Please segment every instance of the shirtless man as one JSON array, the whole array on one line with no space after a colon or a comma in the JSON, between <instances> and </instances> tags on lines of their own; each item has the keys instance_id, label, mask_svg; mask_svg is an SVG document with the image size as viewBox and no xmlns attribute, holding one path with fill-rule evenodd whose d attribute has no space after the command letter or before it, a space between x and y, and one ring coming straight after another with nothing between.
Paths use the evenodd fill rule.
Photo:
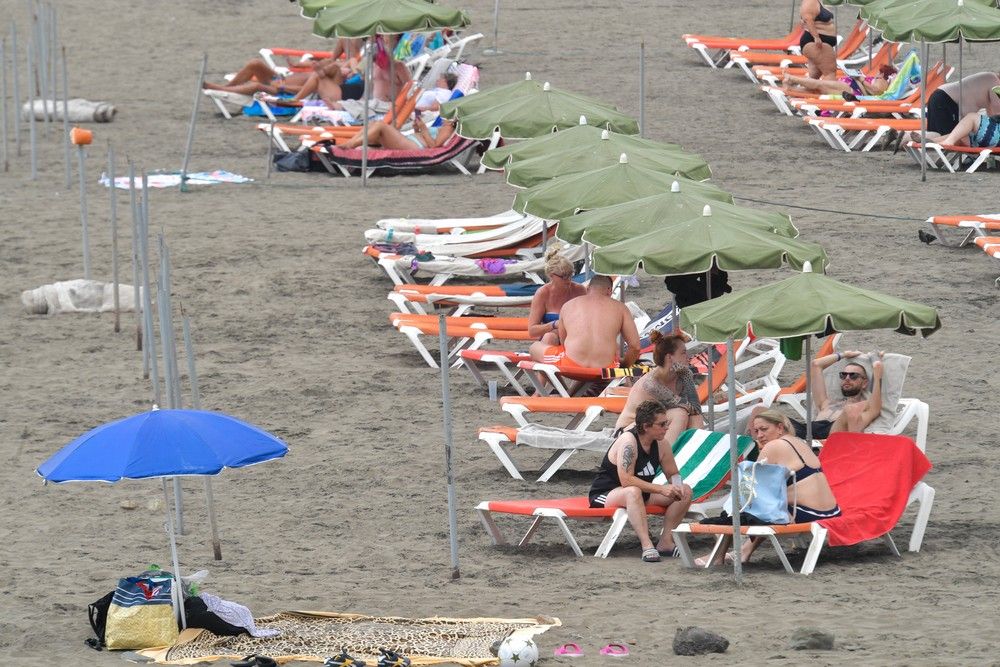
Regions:
<instances>
[{"instance_id":1,"label":"shirtless man","mask_svg":"<svg viewBox=\"0 0 1000 667\"><path fill-rule=\"evenodd\" d=\"M873 384L871 393L867 391L868 375L864 366L859 363L848 363L840 373L841 397L828 397L823 370L842 359L852 359L860 356L861 352L854 350L823 356L812 361L812 393L816 411L812 426L812 438L825 439L830 433L839 431L862 432L878 416L882 409L881 386L883 367L881 358L873 362ZM806 436L805 424L791 419L797 437L802 438Z\"/></svg>"},{"instance_id":2,"label":"shirtless man","mask_svg":"<svg viewBox=\"0 0 1000 667\"><path fill-rule=\"evenodd\" d=\"M541 341L532 344L530 352L533 359L565 367L604 368L618 364L618 337L620 333L626 344L626 352L623 365L630 366L637 360L640 353L640 338L631 313L625 305L611 298L613 281L607 276L595 275L589 283L586 294L566 302L562 307L558 324L559 339L564 345L550 346Z\"/></svg>"}]
</instances>

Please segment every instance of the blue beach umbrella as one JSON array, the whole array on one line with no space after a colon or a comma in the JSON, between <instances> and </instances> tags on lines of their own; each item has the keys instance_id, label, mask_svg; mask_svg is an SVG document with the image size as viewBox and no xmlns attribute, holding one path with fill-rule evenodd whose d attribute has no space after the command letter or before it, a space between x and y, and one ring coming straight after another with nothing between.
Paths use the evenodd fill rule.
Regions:
<instances>
[{"instance_id":1,"label":"blue beach umbrella","mask_svg":"<svg viewBox=\"0 0 1000 667\"><path fill-rule=\"evenodd\" d=\"M125 479L161 478L165 501L168 501L166 478L171 477L216 475L226 468L240 468L284 456L289 449L281 440L256 427L224 414L197 410L154 410L102 425L78 437L39 466L35 472L48 482L98 481L112 483ZM164 502L177 592L181 591L179 568L173 523L168 502ZM186 625L182 605L179 605L182 626ZM215 516L209 495L209 516Z\"/></svg>"}]
</instances>

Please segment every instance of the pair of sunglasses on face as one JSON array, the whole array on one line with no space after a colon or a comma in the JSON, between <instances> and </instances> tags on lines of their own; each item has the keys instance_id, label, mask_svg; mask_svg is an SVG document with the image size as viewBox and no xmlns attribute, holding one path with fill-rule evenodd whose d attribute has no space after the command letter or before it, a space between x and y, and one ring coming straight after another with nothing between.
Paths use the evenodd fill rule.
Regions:
<instances>
[{"instance_id":1,"label":"pair of sunglasses on face","mask_svg":"<svg viewBox=\"0 0 1000 667\"><path fill-rule=\"evenodd\" d=\"M861 373L855 372L840 372L839 376L841 380L853 380L864 379L864 377Z\"/></svg>"}]
</instances>

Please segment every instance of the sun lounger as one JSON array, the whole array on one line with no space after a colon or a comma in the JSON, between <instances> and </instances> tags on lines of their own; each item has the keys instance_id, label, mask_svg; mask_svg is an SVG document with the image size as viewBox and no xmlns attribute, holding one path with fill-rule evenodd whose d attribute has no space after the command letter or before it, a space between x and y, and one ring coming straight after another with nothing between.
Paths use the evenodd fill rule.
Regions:
<instances>
[{"instance_id":1,"label":"sun lounger","mask_svg":"<svg viewBox=\"0 0 1000 667\"><path fill-rule=\"evenodd\" d=\"M595 557L606 558L628 521L624 508L590 508L587 496L544 500L484 501L477 506L476 510L485 529L495 545L507 544L506 539L494 520L496 514L532 517L532 524L516 546L524 546L531 540L544 520L549 519L555 522L575 555L581 557L583 553L566 520L611 521L611 525L595 553ZM687 431L674 445L673 453L685 483L698 490L694 494L690 514L704 516L702 509L707 507L704 503L728 480L729 437L725 434L715 434L700 430ZM752 441L746 436L739 438L740 451L745 454L752 448ZM647 505L647 513L652 516L663 515L664 508Z\"/></svg>"},{"instance_id":2,"label":"sun lounger","mask_svg":"<svg viewBox=\"0 0 1000 667\"><path fill-rule=\"evenodd\" d=\"M998 259L1000 259L1000 236L983 236L985 237L980 237L975 240L976 245L980 247L988 256ZM1000 276L995 281L995 286L1000 287Z\"/></svg>"},{"instance_id":3,"label":"sun lounger","mask_svg":"<svg viewBox=\"0 0 1000 667\"><path fill-rule=\"evenodd\" d=\"M972 243L979 237L1000 234L1000 214L987 214L985 215L958 215L936 216L929 217L923 224L918 233L919 239L925 243L937 241L946 246L953 247L963 247Z\"/></svg>"},{"instance_id":4,"label":"sun lounger","mask_svg":"<svg viewBox=\"0 0 1000 667\"><path fill-rule=\"evenodd\" d=\"M780 68L787 68L793 65L803 66L808 62L804 55L799 54L764 52L742 49L730 50L726 68L737 67L755 84L758 79L753 68L759 66L776 66ZM837 64L841 69L867 62L868 56L866 41L870 28L864 20L859 19L847 36L840 40L837 51ZM873 56L881 46L881 41L873 51Z\"/></svg>"},{"instance_id":5,"label":"sun lounger","mask_svg":"<svg viewBox=\"0 0 1000 667\"><path fill-rule=\"evenodd\" d=\"M972 174L985 164L989 167L996 166L997 160L1000 156L1000 147L976 147L941 144L929 141L926 145L926 162L930 168L946 170L950 173L957 173L960 169ZM921 144L917 141L908 141L905 145L906 151L919 165L921 160ZM913 134L919 134L919 126Z\"/></svg>"},{"instance_id":6,"label":"sun lounger","mask_svg":"<svg viewBox=\"0 0 1000 667\"><path fill-rule=\"evenodd\" d=\"M807 116L802 119L821 136L831 148L848 152L859 149L863 152L868 152L883 142L889 132L920 131L921 120L917 119L881 118L827 118Z\"/></svg>"},{"instance_id":7,"label":"sun lounger","mask_svg":"<svg viewBox=\"0 0 1000 667\"><path fill-rule=\"evenodd\" d=\"M778 51L786 51L792 53L799 53L799 43L803 30L802 26L797 26L784 37L773 39L759 39L690 34L685 34L681 36L689 47L695 49L710 67L715 68L724 63L728 57L731 50Z\"/></svg>"},{"instance_id":8,"label":"sun lounger","mask_svg":"<svg viewBox=\"0 0 1000 667\"><path fill-rule=\"evenodd\" d=\"M882 538L895 556L900 555L890 534L905 510L911 503L918 503L919 507L909 545L909 551L919 551L934 500L935 490L921 480L932 465L908 437L846 433L833 433L819 455L823 470L842 512L841 516L811 523L741 527L741 533L748 537L765 537L771 542L786 572L794 572L779 542L778 537L809 537L809 545L799 573L807 575L813 572L824 543L833 546L848 546L868 540ZM695 524L681 524L673 532L684 565L692 569L696 565L687 539L691 535L717 535L716 550L722 537L733 533L732 526Z\"/></svg>"},{"instance_id":9,"label":"sun lounger","mask_svg":"<svg viewBox=\"0 0 1000 667\"><path fill-rule=\"evenodd\" d=\"M527 318L510 318L446 317L446 335L448 339L448 360L454 360L453 366L461 365L462 361L457 355L464 349L478 349L489 340L535 341L527 332ZM420 315L409 313L392 313L389 318L392 325L401 333L407 337L424 360L433 368L438 368L438 362L422 340L422 336L432 336L436 342L439 336L439 318L434 315Z\"/></svg>"},{"instance_id":10,"label":"sun lounger","mask_svg":"<svg viewBox=\"0 0 1000 667\"><path fill-rule=\"evenodd\" d=\"M405 232L433 234L441 234L460 233L464 231L476 229L487 229L506 225L510 223L525 219L527 215L510 210L492 216L473 218L387 218L381 219L375 223L376 227L386 230L394 229L400 232Z\"/></svg>"}]
</instances>

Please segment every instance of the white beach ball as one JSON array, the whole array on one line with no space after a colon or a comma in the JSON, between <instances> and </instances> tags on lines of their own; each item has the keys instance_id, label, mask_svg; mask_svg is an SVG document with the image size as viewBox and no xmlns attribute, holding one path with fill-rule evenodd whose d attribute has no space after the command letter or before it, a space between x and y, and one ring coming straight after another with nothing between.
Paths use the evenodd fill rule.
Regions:
<instances>
[{"instance_id":1,"label":"white beach ball","mask_svg":"<svg viewBox=\"0 0 1000 667\"><path fill-rule=\"evenodd\" d=\"M502 641L498 650L498 657L500 661L500 667L535 667L539 659L538 648L532 639L515 636L511 636Z\"/></svg>"}]
</instances>

